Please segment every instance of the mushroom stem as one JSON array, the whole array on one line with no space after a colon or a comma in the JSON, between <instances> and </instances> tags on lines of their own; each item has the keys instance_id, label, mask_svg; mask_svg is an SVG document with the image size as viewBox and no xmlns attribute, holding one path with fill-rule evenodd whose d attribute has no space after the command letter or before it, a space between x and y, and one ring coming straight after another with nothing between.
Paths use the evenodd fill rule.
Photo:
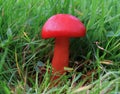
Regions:
<instances>
[{"instance_id":1,"label":"mushroom stem","mask_svg":"<svg viewBox=\"0 0 120 94\"><path fill-rule=\"evenodd\" d=\"M67 67L68 66L69 56L69 38L56 38L55 43L54 54L52 62L53 74L54 77L53 78L54 80L60 77L60 75L64 74L65 72L64 67ZM57 73L58 75L59 76L56 75Z\"/></svg>"}]
</instances>

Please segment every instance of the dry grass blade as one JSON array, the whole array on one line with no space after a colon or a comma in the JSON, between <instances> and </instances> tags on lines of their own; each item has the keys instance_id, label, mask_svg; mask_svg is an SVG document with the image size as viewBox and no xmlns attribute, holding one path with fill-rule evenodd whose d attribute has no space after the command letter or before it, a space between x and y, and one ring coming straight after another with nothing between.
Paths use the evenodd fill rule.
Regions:
<instances>
[{"instance_id":1,"label":"dry grass blade","mask_svg":"<svg viewBox=\"0 0 120 94\"><path fill-rule=\"evenodd\" d=\"M81 87L77 89L74 91L72 92L74 93L78 93L85 90L87 91L88 90L94 86L93 84L89 84L91 85Z\"/></svg>"},{"instance_id":2,"label":"dry grass blade","mask_svg":"<svg viewBox=\"0 0 120 94\"><path fill-rule=\"evenodd\" d=\"M81 16L83 15L83 13L76 9L74 9L75 12Z\"/></svg>"},{"instance_id":3,"label":"dry grass blade","mask_svg":"<svg viewBox=\"0 0 120 94\"><path fill-rule=\"evenodd\" d=\"M111 54L111 52L110 52L104 48L100 46L99 47L100 42L95 42L96 45L99 49L108 53Z\"/></svg>"},{"instance_id":4,"label":"dry grass blade","mask_svg":"<svg viewBox=\"0 0 120 94\"><path fill-rule=\"evenodd\" d=\"M73 68L68 67L64 67L64 70L68 72L72 72L73 70Z\"/></svg>"},{"instance_id":5,"label":"dry grass blade","mask_svg":"<svg viewBox=\"0 0 120 94\"><path fill-rule=\"evenodd\" d=\"M113 65L113 61L109 60L103 60L105 61L100 61L101 64L112 65Z\"/></svg>"},{"instance_id":6,"label":"dry grass blade","mask_svg":"<svg viewBox=\"0 0 120 94\"><path fill-rule=\"evenodd\" d=\"M17 67L19 76L22 78L22 76L20 68L18 62L18 57L16 52L15 51L15 55L16 67Z\"/></svg>"}]
</instances>

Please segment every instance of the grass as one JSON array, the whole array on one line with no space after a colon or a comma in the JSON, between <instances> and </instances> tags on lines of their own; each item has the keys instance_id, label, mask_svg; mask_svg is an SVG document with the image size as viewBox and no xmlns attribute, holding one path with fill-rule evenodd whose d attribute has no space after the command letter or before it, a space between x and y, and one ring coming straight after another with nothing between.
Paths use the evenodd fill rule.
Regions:
<instances>
[{"instance_id":1,"label":"grass","mask_svg":"<svg viewBox=\"0 0 120 94\"><path fill-rule=\"evenodd\" d=\"M61 94L119 94L120 92L120 1L118 0L0 0L0 94ZM59 13L68 13L73 15L79 18L85 25L87 29L87 33L86 37L82 38L71 39L70 50L70 68L68 68L68 71L72 69L72 71L68 72L67 75L63 75L60 79L61 80L60 84L56 87L50 88L50 72L51 68L50 64L52 57L53 50L54 44L54 39L42 40L40 35L41 29L46 20L53 15Z\"/></svg>"}]
</instances>

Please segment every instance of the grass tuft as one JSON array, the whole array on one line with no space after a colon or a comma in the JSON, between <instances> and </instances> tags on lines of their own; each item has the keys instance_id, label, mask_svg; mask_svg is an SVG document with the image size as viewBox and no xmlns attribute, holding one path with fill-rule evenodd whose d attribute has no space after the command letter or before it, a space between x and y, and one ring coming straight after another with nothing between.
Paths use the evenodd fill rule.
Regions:
<instances>
[{"instance_id":1,"label":"grass tuft","mask_svg":"<svg viewBox=\"0 0 120 94\"><path fill-rule=\"evenodd\" d=\"M116 94L120 93L120 32L120 0L76 0L0 0L0 93L3 94L64 94L112 94L112 93ZM51 60L53 55L54 39L43 40L41 37L41 31L42 27L47 19L53 15L59 13L64 13L71 14L77 17L85 24L87 31L86 37L82 38L70 39L70 67L65 69L68 71L66 75L63 75L60 79L61 81L57 87L50 87L51 81L50 83L51 69Z\"/></svg>"}]
</instances>

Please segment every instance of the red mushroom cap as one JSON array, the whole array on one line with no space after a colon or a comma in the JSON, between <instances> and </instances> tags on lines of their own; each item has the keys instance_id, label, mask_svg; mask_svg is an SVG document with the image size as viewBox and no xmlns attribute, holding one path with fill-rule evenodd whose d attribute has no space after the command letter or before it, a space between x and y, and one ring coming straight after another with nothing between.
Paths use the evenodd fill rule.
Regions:
<instances>
[{"instance_id":1,"label":"red mushroom cap","mask_svg":"<svg viewBox=\"0 0 120 94\"><path fill-rule=\"evenodd\" d=\"M69 14L58 14L56 15L55 15L49 18L45 24L44 25L42 29L42 38L49 38L64 37L80 37L85 36L86 31L85 27L81 21L77 18L76 17Z\"/></svg>"}]
</instances>

